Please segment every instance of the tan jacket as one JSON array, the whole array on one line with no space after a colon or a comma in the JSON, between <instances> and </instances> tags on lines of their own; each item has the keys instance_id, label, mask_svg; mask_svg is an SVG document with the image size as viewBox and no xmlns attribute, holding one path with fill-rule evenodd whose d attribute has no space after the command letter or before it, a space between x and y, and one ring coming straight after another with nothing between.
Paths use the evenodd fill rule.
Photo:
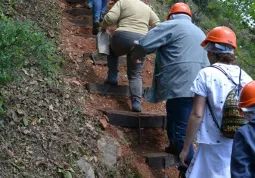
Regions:
<instances>
[{"instance_id":1,"label":"tan jacket","mask_svg":"<svg viewBox=\"0 0 255 178\"><path fill-rule=\"evenodd\" d=\"M148 31L149 26L153 27L157 25L160 21L158 17L150 7L141 1L139 0L119 0L119 1L115 3L115 4L104 17L103 26L106 27L113 25L118 25L117 31L125 31L134 32L142 34L146 34Z\"/></svg>"}]
</instances>

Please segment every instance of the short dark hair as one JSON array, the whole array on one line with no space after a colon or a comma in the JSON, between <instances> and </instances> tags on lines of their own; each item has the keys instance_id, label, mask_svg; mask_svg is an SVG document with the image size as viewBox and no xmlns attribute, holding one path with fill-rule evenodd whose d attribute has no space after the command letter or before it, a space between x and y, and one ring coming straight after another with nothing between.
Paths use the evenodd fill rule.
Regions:
<instances>
[{"instance_id":1,"label":"short dark hair","mask_svg":"<svg viewBox=\"0 0 255 178\"><path fill-rule=\"evenodd\" d=\"M228 53L222 53L218 54L215 54L218 61L219 62L227 63L230 64L234 63L236 58L234 54Z\"/></svg>"}]
</instances>

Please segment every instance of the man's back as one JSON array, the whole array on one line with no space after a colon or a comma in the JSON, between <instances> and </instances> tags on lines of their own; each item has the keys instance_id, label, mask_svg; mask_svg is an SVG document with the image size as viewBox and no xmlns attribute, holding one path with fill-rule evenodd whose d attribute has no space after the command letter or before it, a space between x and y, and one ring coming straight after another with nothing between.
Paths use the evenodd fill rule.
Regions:
<instances>
[{"instance_id":1,"label":"man's back","mask_svg":"<svg viewBox=\"0 0 255 178\"><path fill-rule=\"evenodd\" d=\"M155 69L155 73L156 79L158 83L158 87L156 96L148 97L147 100L153 102L153 100L157 102L167 99L177 98L184 97L192 97L193 95L190 89L192 83L195 78L200 70L210 64L207 57L207 52L200 46L201 42L205 39L205 34L195 25L191 22L191 18L188 16L183 14L183 15L178 14L174 20L169 20L164 22L160 24L148 33L147 38L142 39L141 43L146 51L153 51L157 48L157 53Z\"/></svg>"},{"instance_id":2,"label":"man's back","mask_svg":"<svg viewBox=\"0 0 255 178\"><path fill-rule=\"evenodd\" d=\"M108 13L105 18L106 22L109 24L109 23L118 24L118 28L117 30L134 32L142 34L146 34L148 32L148 28L151 24L153 26L160 22L159 18L157 16L150 7L141 1L139 0L119 0Z\"/></svg>"}]
</instances>

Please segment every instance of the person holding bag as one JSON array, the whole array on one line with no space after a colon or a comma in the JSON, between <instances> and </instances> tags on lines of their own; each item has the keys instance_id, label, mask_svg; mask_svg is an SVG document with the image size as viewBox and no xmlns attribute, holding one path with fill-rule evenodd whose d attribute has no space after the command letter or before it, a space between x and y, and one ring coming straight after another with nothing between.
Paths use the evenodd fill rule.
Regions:
<instances>
[{"instance_id":1,"label":"person holding bag","mask_svg":"<svg viewBox=\"0 0 255 178\"><path fill-rule=\"evenodd\" d=\"M205 40L200 44L208 53L208 57L212 66L201 69L193 83L191 90L195 95L192 111L190 115L187 130L187 134L182 152L180 154L180 161L184 166L191 145L195 136L197 137L198 148L186 173L186 177L197 178L197 177L216 178L230 178L230 162L233 139L223 136L221 124L224 117L223 112L224 105L228 102L226 99L236 86L243 86L252 80L250 76L238 66L233 64L235 61L234 51L236 48L236 35L229 27L221 26L213 29L209 32Z\"/></svg>"},{"instance_id":2,"label":"person holding bag","mask_svg":"<svg viewBox=\"0 0 255 178\"><path fill-rule=\"evenodd\" d=\"M143 38L148 32L148 27L153 27L160 23L159 18L151 8L141 0L115 0L115 4L104 17L102 31L106 31L107 27L114 25L117 25L117 28L114 33L111 39L110 46L110 53L107 57L108 75L105 81L105 84L116 85L118 84L118 64L119 56L127 55L127 74L128 78L131 97L131 103L132 105L131 110L134 112L141 112L142 110L141 106L142 92L142 81L141 74L145 59L143 56L140 61L136 59L131 59L131 50L134 45L134 41Z\"/></svg>"}]
</instances>

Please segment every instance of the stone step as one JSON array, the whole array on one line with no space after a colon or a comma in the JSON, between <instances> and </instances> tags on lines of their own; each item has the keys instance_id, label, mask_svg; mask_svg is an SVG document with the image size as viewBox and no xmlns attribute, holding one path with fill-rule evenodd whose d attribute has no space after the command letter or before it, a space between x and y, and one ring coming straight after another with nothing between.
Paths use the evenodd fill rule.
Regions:
<instances>
[{"instance_id":1,"label":"stone step","mask_svg":"<svg viewBox=\"0 0 255 178\"><path fill-rule=\"evenodd\" d=\"M109 120L109 123L112 125L124 127L133 128L161 128L165 129L166 123L166 115L155 114L147 113L141 113L128 111L110 110L104 110L103 112L106 114Z\"/></svg>"},{"instance_id":2,"label":"stone step","mask_svg":"<svg viewBox=\"0 0 255 178\"><path fill-rule=\"evenodd\" d=\"M129 86L118 85L116 86L105 84L87 83L86 85L86 89L91 93L103 95L118 96L130 96ZM148 88L149 87L144 87L143 90L143 95Z\"/></svg>"},{"instance_id":3,"label":"stone step","mask_svg":"<svg viewBox=\"0 0 255 178\"><path fill-rule=\"evenodd\" d=\"M163 152L158 152L156 153L150 153L146 155L145 154L146 162L150 167L151 167L159 169L165 169L171 166L175 166L178 165L178 161L177 156Z\"/></svg>"},{"instance_id":4,"label":"stone step","mask_svg":"<svg viewBox=\"0 0 255 178\"><path fill-rule=\"evenodd\" d=\"M73 8L65 11L67 12L65 13L69 13L70 15L77 16L85 16L92 15L92 10L91 9L81 8Z\"/></svg>"}]
</instances>

